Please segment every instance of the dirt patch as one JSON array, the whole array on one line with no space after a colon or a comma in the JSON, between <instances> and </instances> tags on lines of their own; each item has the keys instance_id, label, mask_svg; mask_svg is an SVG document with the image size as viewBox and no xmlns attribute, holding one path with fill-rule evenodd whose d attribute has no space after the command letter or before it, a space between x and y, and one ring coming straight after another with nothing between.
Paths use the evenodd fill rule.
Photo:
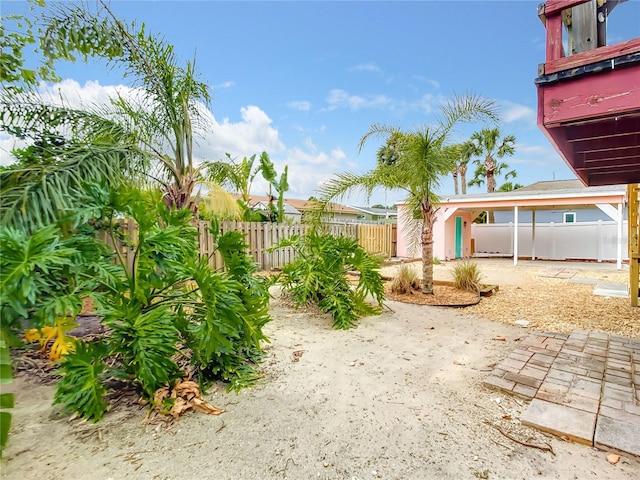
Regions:
<instances>
[{"instance_id":1,"label":"dirt patch","mask_svg":"<svg viewBox=\"0 0 640 480\"><path fill-rule=\"evenodd\" d=\"M147 417L147 408L128 402L118 402L99 424L83 423L61 415L59 406L51 407L54 386L33 383L23 374L9 387L18 394L10 441L2 467L3 480L145 479L360 479L589 478L629 480L637 478L640 462L624 456L615 466L606 462L607 453L556 438L522 425L518 419L527 403L483 387L482 382L493 366L511 351L523 330L468 314L464 310L415 305L390 301L383 315L363 318L356 329L346 331L332 330L330 317L290 309L275 298L272 302L273 321L264 330L272 342L265 346L267 355L262 366L263 382L238 394L225 392L223 384L213 385L205 400L227 411L219 416L189 413L173 423ZM552 451L526 446L505 436L503 432L523 443L534 444Z\"/></svg>"},{"instance_id":2,"label":"dirt patch","mask_svg":"<svg viewBox=\"0 0 640 480\"><path fill-rule=\"evenodd\" d=\"M467 292L448 285L442 285L434 284L433 289L434 291L432 295L428 295L424 294L420 291L415 291L411 293L403 294L392 293L389 283L385 289L387 298L391 300L419 305L452 306L466 306L478 303L479 297L477 293Z\"/></svg>"}]
</instances>

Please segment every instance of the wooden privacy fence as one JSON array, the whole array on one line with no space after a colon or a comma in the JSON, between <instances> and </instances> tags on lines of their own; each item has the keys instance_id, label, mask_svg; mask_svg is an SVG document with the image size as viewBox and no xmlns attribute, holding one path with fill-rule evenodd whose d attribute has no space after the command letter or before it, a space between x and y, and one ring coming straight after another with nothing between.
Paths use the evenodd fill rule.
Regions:
<instances>
[{"instance_id":1,"label":"wooden privacy fence","mask_svg":"<svg viewBox=\"0 0 640 480\"><path fill-rule=\"evenodd\" d=\"M221 234L230 231L238 231L245 234L245 242L248 246L248 252L260 266L263 271L281 267L295 260L295 253L292 247L280 248L270 252L269 249L283 240L296 235L303 235L311 228L304 224L289 224L225 221L220 224ZM387 258L395 255L396 235L396 226L391 224L377 225L349 224L328 224L325 231L334 236L344 236L357 239L359 244L370 254L383 256ZM215 269L223 268L223 262L221 256L216 250L216 238L208 229L210 223L203 221L199 221L196 226L199 233L199 247L200 255L208 257L210 266ZM122 232L135 241L137 233L137 225L132 220L121 220ZM117 246L129 270L133 268L133 252L129 249L124 247L120 241ZM109 236L103 233L100 239L115 248Z\"/></svg>"}]
</instances>

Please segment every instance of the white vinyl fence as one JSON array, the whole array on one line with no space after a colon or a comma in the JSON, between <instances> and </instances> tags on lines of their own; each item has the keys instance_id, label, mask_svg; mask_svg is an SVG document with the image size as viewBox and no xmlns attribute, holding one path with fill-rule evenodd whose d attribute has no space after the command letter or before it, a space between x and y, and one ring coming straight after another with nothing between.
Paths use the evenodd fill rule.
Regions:
<instances>
[{"instance_id":1,"label":"white vinyl fence","mask_svg":"<svg viewBox=\"0 0 640 480\"><path fill-rule=\"evenodd\" d=\"M535 249L532 240L532 223L521 223L518 227L518 256L552 260L573 260L616 261L617 257L618 237L618 229L616 221L599 221L591 222L563 223L535 223ZM471 228L471 235L474 240L474 253L478 254L513 255L514 223L506 224L473 224ZM622 228L622 260L628 259L628 238L627 222L625 221Z\"/></svg>"}]
</instances>

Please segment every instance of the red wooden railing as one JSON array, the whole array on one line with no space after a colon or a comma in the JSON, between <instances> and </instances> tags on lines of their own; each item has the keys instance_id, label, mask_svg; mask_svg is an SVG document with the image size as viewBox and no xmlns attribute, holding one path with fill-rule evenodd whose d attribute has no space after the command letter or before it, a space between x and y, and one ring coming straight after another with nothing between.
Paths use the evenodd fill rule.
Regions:
<instances>
[{"instance_id":1,"label":"red wooden railing","mask_svg":"<svg viewBox=\"0 0 640 480\"><path fill-rule=\"evenodd\" d=\"M539 73L546 75L615 58L622 55L640 52L640 38L633 39L616 44L598 47L587 51L565 56L563 49L563 30L562 11L588 2L591 0L547 0L540 8L538 13L546 25L546 60L543 71Z\"/></svg>"}]
</instances>

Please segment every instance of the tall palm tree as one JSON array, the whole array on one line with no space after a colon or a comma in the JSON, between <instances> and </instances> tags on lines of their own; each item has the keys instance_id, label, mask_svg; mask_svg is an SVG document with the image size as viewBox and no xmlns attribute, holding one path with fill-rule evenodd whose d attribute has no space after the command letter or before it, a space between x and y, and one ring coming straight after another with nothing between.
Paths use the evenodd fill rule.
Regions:
<instances>
[{"instance_id":1,"label":"tall palm tree","mask_svg":"<svg viewBox=\"0 0 640 480\"><path fill-rule=\"evenodd\" d=\"M118 95L108 106L84 107L80 109L46 104L33 93L16 95L4 90L0 99L0 128L8 132L37 139L53 133L63 138L59 145L49 146L49 157L55 159L46 165L28 165L20 171L3 172L0 178L3 213L13 208L25 215L29 209L42 210L34 213L34 220L46 210L49 221L59 211L69 207L68 200L88 181L113 182L125 173L140 172L142 168L148 179L160 184L164 202L171 208L189 208L196 215L200 198L199 186L205 182L203 171L209 164L196 164L194 157L194 131L205 126L203 112L210 99L209 87L197 79L195 62L188 62L183 66L177 62L172 45L158 37L146 33L144 27L133 31L114 16L105 3L100 1L101 8L94 14L81 7L61 5L47 18L46 41L57 47L67 59L74 59L73 54L105 58L112 66L122 67L125 77L131 78L134 95L127 98ZM59 175L60 171L65 172L64 182Z\"/></svg>"},{"instance_id":2,"label":"tall palm tree","mask_svg":"<svg viewBox=\"0 0 640 480\"><path fill-rule=\"evenodd\" d=\"M460 191L459 184L460 164L461 144L448 145L444 150L445 155L450 156L452 164L451 173L453 179L454 187L454 194L459 195Z\"/></svg>"},{"instance_id":3,"label":"tall palm tree","mask_svg":"<svg viewBox=\"0 0 640 480\"><path fill-rule=\"evenodd\" d=\"M374 169L361 175L350 173L338 174L321 188L319 194L319 205L325 206L334 199L342 197L353 191L365 192L369 197L376 187L403 190L406 194L406 205L409 212L414 212L419 216L421 224L422 268L423 273L422 292L426 294L433 294L433 228L438 202L437 191L440 180L452 170L452 156L446 151L447 143L455 126L462 122L471 122L483 120L497 120L493 102L474 95L456 97L442 105L434 124L406 132L398 128L386 125L374 124L360 140L359 145L360 152L366 142L373 137L383 137L387 143L394 141L395 147L399 153L391 164L380 161Z\"/></svg>"},{"instance_id":4,"label":"tall palm tree","mask_svg":"<svg viewBox=\"0 0 640 480\"><path fill-rule=\"evenodd\" d=\"M460 179L461 193L466 196L467 190L467 183L466 176L469 162L474 154L475 150L475 146L472 141L468 141L461 144L460 151L460 159L458 164Z\"/></svg>"},{"instance_id":5,"label":"tall palm tree","mask_svg":"<svg viewBox=\"0 0 640 480\"><path fill-rule=\"evenodd\" d=\"M514 135L510 135L506 136L500 140L501 133L498 127L493 128L485 128L480 131L473 134L470 141L474 143L475 149L474 154L485 158L473 160L477 167L474 173L474 178L469 182L469 186L475 185L479 186L486 182L487 193L493 193L496 189L496 177L504 176L505 180L516 177L516 170L509 170L508 164L498 160L508 156L514 155L515 150L514 145L516 140ZM493 211L489 211L488 223L494 223L495 219Z\"/></svg>"},{"instance_id":6,"label":"tall palm tree","mask_svg":"<svg viewBox=\"0 0 640 480\"><path fill-rule=\"evenodd\" d=\"M510 167L504 162L499 162L498 160L514 154L515 136L511 135L506 136L500 140L501 131L497 128L485 128L471 136L471 141L475 146L475 155L484 157L484 160L478 159L474 161L477 167L474 177L469 183L469 185L481 185L486 180L487 193L495 192L496 186L496 178ZM515 171L505 172L505 175L515 176Z\"/></svg>"}]
</instances>

